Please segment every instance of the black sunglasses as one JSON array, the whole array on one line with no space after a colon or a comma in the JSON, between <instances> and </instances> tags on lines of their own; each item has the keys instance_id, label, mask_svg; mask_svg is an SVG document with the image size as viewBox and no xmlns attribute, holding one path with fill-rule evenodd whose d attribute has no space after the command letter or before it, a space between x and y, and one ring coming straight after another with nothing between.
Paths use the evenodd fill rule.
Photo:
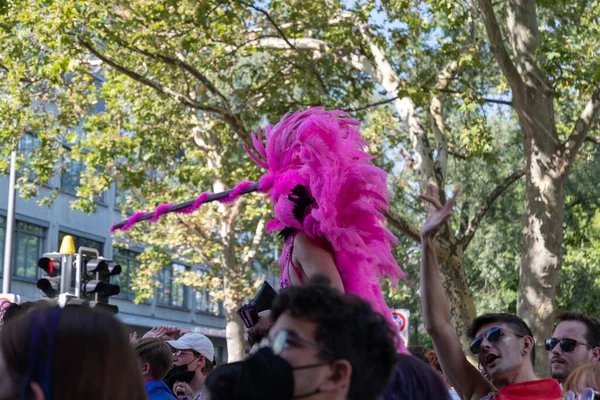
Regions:
<instances>
[{"instance_id":1,"label":"black sunglasses","mask_svg":"<svg viewBox=\"0 0 600 400\"><path fill-rule=\"evenodd\" d=\"M488 342L497 342L501 339L503 331L509 332L518 337L525 337L523 336L499 327L492 327L486 332L473 340L470 346L470 350L474 355L481 353L481 346L484 339L480 336L485 336Z\"/></svg>"},{"instance_id":2,"label":"black sunglasses","mask_svg":"<svg viewBox=\"0 0 600 400\"><path fill-rule=\"evenodd\" d=\"M549 338L545 340L545 347L547 351L551 351L555 348L558 343L562 351L565 352L571 352L575 349L578 344L583 345L590 348L594 347L586 343L581 342L574 339L566 338L561 339L553 338Z\"/></svg>"}]
</instances>

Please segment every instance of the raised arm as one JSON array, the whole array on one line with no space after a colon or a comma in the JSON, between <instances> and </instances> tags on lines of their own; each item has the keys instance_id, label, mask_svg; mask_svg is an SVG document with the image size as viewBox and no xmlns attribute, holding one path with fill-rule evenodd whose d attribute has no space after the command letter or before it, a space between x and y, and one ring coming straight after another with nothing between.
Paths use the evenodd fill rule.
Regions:
<instances>
[{"instance_id":1,"label":"raised arm","mask_svg":"<svg viewBox=\"0 0 600 400\"><path fill-rule=\"evenodd\" d=\"M317 275L326 276L330 281L332 288L345 292L343 284L335 263L332 251L328 249L316 242L303 232L299 232L294 239L294 248L292 256L294 262L303 272L306 276L308 280Z\"/></svg>"},{"instance_id":2,"label":"raised arm","mask_svg":"<svg viewBox=\"0 0 600 400\"><path fill-rule=\"evenodd\" d=\"M456 196L452 197L443 207L439 202L436 191L431 187L429 193L420 197L432 205L432 210L421 232L421 241L422 247L420 271L422 309L425 328L431 337L434 345L437 356L445 376L459 394L462 399L468 399L477 400L491 392L496 391L492 384L472 365L468 361L461 347L459 339L451 323L449 307L439 273L439 268L435 251L435 236L451 217Z\"/></svg>"}]
</instances>

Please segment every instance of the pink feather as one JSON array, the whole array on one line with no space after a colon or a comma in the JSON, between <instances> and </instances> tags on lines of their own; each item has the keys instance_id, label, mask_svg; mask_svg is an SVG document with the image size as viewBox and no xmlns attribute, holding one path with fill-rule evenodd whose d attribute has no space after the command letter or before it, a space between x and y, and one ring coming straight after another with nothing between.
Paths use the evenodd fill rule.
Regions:
<instances>
[{"instance_id":1,"label":"pink feather","mask_svg":"<svg viewBox=\"0 0 600 400\"><path fill-rule=\"evenodd\" d=\"M275 206L277 221L269 224L271 228L296 225L289 220L290 206L287 196L297 184L305 185L317 204L304 219L302 229L310 236L318 240L327 240L333 249L337 267L347 292L355 293L367 301L393 325L391 312L386 305L378 281L386 275L394 284L406 276L392 256L392 250L398 239L381 223L385 219L382 212L388 209L387 174L370 163L373 157L364 150L368 143L362 138L358 128L359 122L350 118L348 114L339 110L327 111L320 107L286 114L278 124L265 130L266 146L253 139L254 150L263 157L267 164L261 159L259 165L269 172L259 183L259 191L268 193ZM405 351L400 342L400 351ZM250 156L256 161L250 151Z\"/></svg>"}]
</instances>

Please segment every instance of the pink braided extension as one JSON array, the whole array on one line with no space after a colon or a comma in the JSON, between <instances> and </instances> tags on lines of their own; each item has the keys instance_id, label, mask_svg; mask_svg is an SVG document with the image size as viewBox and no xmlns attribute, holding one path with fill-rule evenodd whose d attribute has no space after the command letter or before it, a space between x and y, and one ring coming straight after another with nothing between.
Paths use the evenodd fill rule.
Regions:
<instances>
[{"instance_id":1,"label":"pink braided extension","mask_svg":"<svg viewBox=\"0 0 600 400\"><path fill-rule=\"evenodd\" d=\"M227 204L232 202L241 196L244 190L254 183L250 181L243 181L236 185L230 194L217 201ZM173 212L181 214L188 214L196 211L199 207L207 202L207 198L213 193L207 192L203 192L194 202L192 205ZM116 222L109 231L114 232L117 230L126 231L135 225L139 221L140 217L146 214L145 212L136 212L133 216L126 220L125 224L119 228L115 228ZM153 213L153 215L150 219L150 221L155 222L163 215L169 212L169 209L174 205L169 203L170 204L162 204L157 207Z\"/></svg>"}]
</instances>

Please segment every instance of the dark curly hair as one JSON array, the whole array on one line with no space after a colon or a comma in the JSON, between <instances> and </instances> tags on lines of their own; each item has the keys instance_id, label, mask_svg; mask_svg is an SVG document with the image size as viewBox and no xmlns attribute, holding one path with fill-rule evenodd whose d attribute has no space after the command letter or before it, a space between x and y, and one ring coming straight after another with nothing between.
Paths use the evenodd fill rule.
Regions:
<instances>
[{"instance_id":1,"label":"dark curly hair","mask_svg":"<svg viewBox=\"0 0 600 400\"><path fill-rule=\"evenodd\" d=\"M343 294L331 288L327 277L315 276L306 286L292 286L282 290L274 301L271 313L273 321L286 312L293 318L304 318L314 322L317 326L316 333L316 341L328 349L340 359L347 360L352 366L351 384L348 398L354 400L366 400L375 399L382 393L389 381L397 360L396 345L397 336L383 316L375 312L369 304L355 295ZM323 353L322 358L328 359Z\"/></svg>"}]
</instances>

